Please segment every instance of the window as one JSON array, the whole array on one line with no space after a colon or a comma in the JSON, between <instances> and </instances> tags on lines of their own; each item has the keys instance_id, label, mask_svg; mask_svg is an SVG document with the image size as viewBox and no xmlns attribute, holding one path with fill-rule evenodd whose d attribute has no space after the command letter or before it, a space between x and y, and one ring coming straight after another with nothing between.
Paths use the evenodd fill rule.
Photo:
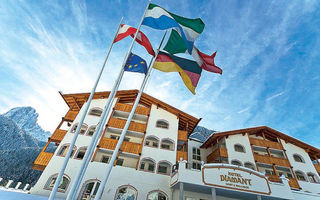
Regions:
<instances>
[{"instance_id":1,"label":"window","mask_svg":"<svg viewBox=\"0 0 320 200\"><path fill-rule=\"evenodd\" d=\"M145 145L145 146L154 147L158 148L159 146L159 140L154 136L149 136L146 138Z\"/></svg>"},{"instance_id":2,"label":"window","mask_svg":"<svg viewBox=\"0 0 320 200\"><path fill-rule=\"evenodd\" d=\"M240 152L245 153L245 150L243 146L239 144L235 144L234 146L234 150L237 152Z\"/></svg>"},{"instance_id":3,"label":"window","mask_svg":"<svg viewBox=\"0 0 320 200\"><path fill-rule=\"evenodd\" d=\"M102 163L109 163L109 161L110 157L105 155L102 155L101 160Z\"/></svg>"},{"instance_id":4,"label":"window","mask_svg":"<svg viewBox=\"0 0 320 200\"><path fill-rule=\"evenodd\" d=\"M129 185L125 185L127 186L122 186L119 188L118 189L116 193L115 200L136 200L137 196L137 190L131 186Z\"/></svg>"},{"instance_id":5,"label":"window","mask_svg":"<svg viewBox=\"0 0 320 200\"><path fill-rule=\"evenodd\" d=\"M308 173L307 174L308 178L311 183L318 183L319 182L318 177L314 174L310 172Z\"/></svg>"},{"instance_id":6,"label":"window","mask_svg":"<svg viewBox=\"0 0 320 200\"><path fill-rule=\"evenodd\" d=\"M193 162L192 165L193 170L194 169L201 170L201 163L197 162Z\"/></svg>"},{"instance_id":7,"label":"window","mask_svg":"<svg viewBox=\"0 0 320 200\"><path fill-rule=\"evenodd\" d=\"M156 171L160 174L170 175L171 164L169 162L165 161L160 161L158 165L158 170Z\"/></svg>"},{"instance_id":8,"label":"window","mask_svg":"<svg viewBox=\"0 0 320 200\"><path fill-rule=\"evenodd\" d=\"M100 185L100 181L96 179L97 180L86 181L86 183L84 183L84 185L81 190L80 194L81 194L80 198L77 199L84 200L89 200L94 199L95 196L97 192Z\"/></svg>"},{"instance_id":9,"label":"window","mask_svg":"<svg viewBox=\"0 0 320 200\"><path fill-rule=\"evenodd\" d=\"M304 163L304 161L302 157L303 156L297 155L299 154L294 154L293 157L296 162L299 162Z\"/></svg>"},{"instance_id":10,"label":"window","mask_svg":"<svg viewBox=\"0 0 320 200\"><path fill-rule=\"evenodd\" d=\"M232 159L231 164L239 166L242 166L241 162L237 160L233 160Z\"/></svg>"},{"instance_id":11,"label":"window","mask_svg":"<svg viewBox=\"0 0 320 200\"><path fill-rule=\"evenodd\" d=\"M58 191L61 192L65 192L70 182L70 178L68 176L64 175L63 176L63 177L58 187ZM53 188L57 178L58 174L54 174L56 175L52 175L48 180L45 186L45 189L53 190L51 189Z\"/></svg>"},{"instance_id":12,"label":"window","mask_svg":"<svg viewBox=\"0 0 320 200\"><path fill-rule=\"evenodd\" d=\"M162 139L160 147L163 149L172 150L174 150L174 142L172 140L168 139Z\"/></svg>"},{"instance_id":13,"label":"window","mask_svg":"<svg viewBox=\"0 0 320 200\"><path fill-rule=\"evenodd\" d=\"M90 127L87 133L88 136L92 136L94 133L96 129L96 126L90 126Z\"/></svg>"},{"instance_id":14,"label":"window","mask_svg":"<svg viewBox=\"0 0 320 200\"><path fill-rule=\"evenodd\" d=\"M277 166L275 167L280 177L283 175L287 178L293 178L293 176L290 168Z\"/></svg>"},{"instance_id":15,"label":"window","mask_svg":"<svg viewBox=\"0 0 320 200\"><path fill-rule=\"evenodd\" d=\"M303 172L299 171L295 171L295 173L297 177L298 180L301 181L307 181L307 180Z\"/></svg>"},{"instance_id":16,"label":"window","mask_svg":"<svg viewBox=\"0 0 320 200\"><path fill-rule=\"evenodd\" d=\"M89 111L89 115L97 116L100 117L102 113L102 109L98 108L93 108Z\"/></svg>"},{"instance_id":17,"label":"window","mask_svg":"<svg viewBox=\"0 0 320 200\"><path fill-rule=\"evenodd\" d=\"M84 156L86 152L87 148L88 147L80 147L76 155L75 156L76 159L83 159Z\"/></svg>"},{"instance_id":18,"label":"window","mask_svg":"<svg viewBox=\"0 0 320 200\"><path fill-rule=\"evenodd\" d=\"M88 127L86 124L83 124L80 130L79 134L83 134L81 135L85 134L86 131ZM78 123L74 125L71 130L71 133L75 133L78 126Z\"/></svg>"},{"instance_id":19,"label":"window","mask_svg":"<svg viewBox=\"0 0 320 200\"><path fill-rule=\"evenodd\" d=\"M196 160L201 161L200 149L198 148L193 147L192 150L192 156L193 160Z\"/></svg>"},{"instance_id":20,"label":"window","mask_svg":"<svg viewBox=\"0 0 320 200\"><path fill-rule=\"evenodd\" d=\"M168 200L168 196L163 192L161 191L153 191L149 192L149 193L147 197L147 200Z\"/></svg>"},{"instance_id":21,"label":"window","mask_svg":"<svg viewBox=\"0 0 320 200\"><path fill-rule=\"evenodd\" d=\"M117 165L122 166L124 162L124 159L119 159L121 158L117 159L116 164Z\"/></svg>"},{"instance_id":22,"label":"window","mask_svg":"<svg viewBox=\"0 0 320 200\"><path fill-rule=\"evenodd\" d=\"M255 168L253 164L249 162L245 162L247 163L244 163L244 167L254 170L255 170Z\"/></svg>"},{"instance_id":23,"label":"window","mask_svg":"<svg viewBox=\"0 0 320 200\"><path fill-rule=\"evenodd\" d=\"M63 145L60 149L57 154L59 156L65 157L68 151L70 144L67 144ZM74 146L71 154L71 158L73 156L75 151L76 151L76 147Z\"/></svg>"},{"instance_id":24,"label":"window","mask_svg":"<svg viewBox=\"0 0 320 200\"><path fill-rule=\"evenodd\" d=\"M111 140L112 139L119 140L120 136L114 135L110 135ZM124 141L129 142L130 140L130 138L126 137L125 136Z\"/></svg>"},{"instance_id":25,"label":"window","mask_svg":"<svg viewBox=\"0 0 320 200\"><path fill-rule=\"evenodd\" d=\"M140 166L140 170L145 171L154 172L155 167L155 163L152 159L146 158L145 158L141 160Z\"/></svg>"},{"instance_id":26,"label":"window","mask_svg":"<svg viewBox=\"0 0 320 200\"><path fill-rule=\"evenodd\" d=\"M164 120L158 120L156 123L156 127L161 128L168 129L169 128L169 124L168 121Z\"/></svg>"}]
</instances>

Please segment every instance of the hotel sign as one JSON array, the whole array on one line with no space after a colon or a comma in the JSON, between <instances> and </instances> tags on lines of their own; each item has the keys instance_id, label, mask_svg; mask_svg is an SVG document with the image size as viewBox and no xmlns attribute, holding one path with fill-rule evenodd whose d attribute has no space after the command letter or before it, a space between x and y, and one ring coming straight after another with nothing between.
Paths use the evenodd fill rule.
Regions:
<instances>
[{"instance_id":1,"label":"hotel sign","mask_svg":"<svg viewBox=\"0 0 320 200\"><path fill-rule=\"evenodd\" d=\"M203 183L206 185L242 191L268 195L271 193L269 183L266 177L258 173L255 173L249 170L241 168L229 166L204 166L202 170L202 175Z\"/></svg>"}]
</instances>

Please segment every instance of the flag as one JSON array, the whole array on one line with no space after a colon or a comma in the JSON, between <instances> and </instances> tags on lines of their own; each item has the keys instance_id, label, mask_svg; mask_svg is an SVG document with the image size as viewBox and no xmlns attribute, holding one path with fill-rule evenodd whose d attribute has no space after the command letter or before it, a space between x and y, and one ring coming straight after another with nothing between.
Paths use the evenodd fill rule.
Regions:
<instances>
[{"instance_id":1,"label":"flag","mask_svg":"<svg viewBox=\"0 0 320 200\"><path fill-rule=\"evenodd\" d=\"M153 28L163 30L177 27L186 45L189 52L191 53L192 52L193 44L197 37L201 34L203 30L205 25L201 19L200 18L194 19L185 18L174 14L167 11L159 6L155 4L150 3L144 19L142 24Z\"/></svg>"},{"instance_id":2,"label":"flag","mask_svg":"<svg viewBox=\"0 0 320 200\"><path fill-rule=\"evenodd\" d=\"M195 88L196 88L201 75L202 70L195 61L190 60L183 58L182 58L160 51L157 57L153 66L153 68L157 69L163 72L179 72L180 75L184 83L189 90L194 94L195 94Z\"/></svg>"},{"instance_id":3,"label":"flag","mask_svg":"<svg viewBox=\"0 0 320 200\"><path fill-rule=\"evenodd\" d=\"M215 65L214 61L215 55L216 57L216 52L214 53L210 56L201 52L201 51L194 46L191 54L200 67L205 70L216 73L222 74L222 69ZM175 30L172 30L169 38L167 43L163 49L171 54L182 53L188 53L187 48L182 38L179 33Z\"/></svg>"},{"instance_id":4,"label":"flag","mask_svg":"<svg viewBox=\"0 0 320 200\"><path fill-rule=\"evenodd\" d=\"M128 25L123 24L122 23L118 33L116 39L115 37L114 43L115 43L130 35L133 39L134 37L135 32L136 34L137 29ZM147 51L150 55L155 56L155 53L149 40L146 36L145 34L140 31L139 30L137 37L136 36L136 40L140 45L144 46Z\"/></svg>"},{"instance_id":5,"label":"flag","mask_svg":"<svg viewBox=\"0 0 320 200\"><path fill-rule=\"evenodd\" d=\"M126 63L124 69L126 71L133 72L137 72L146 74L148 70L147 67L146 61L137 55L130 53L130 55L129 55Z\"/></svg>"}]
</instances>

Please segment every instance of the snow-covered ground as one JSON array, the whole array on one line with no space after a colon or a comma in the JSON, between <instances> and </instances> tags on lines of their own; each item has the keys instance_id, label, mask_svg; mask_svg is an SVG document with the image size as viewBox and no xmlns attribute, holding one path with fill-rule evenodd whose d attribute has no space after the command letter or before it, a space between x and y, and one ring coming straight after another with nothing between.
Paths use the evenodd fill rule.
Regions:
<instances>
[{"instance_id":1,"label":"snow-covered ground","mask_svg":"<svg viewBox=\"0 0 320 200\"><path fill-rule=\"evenodd\" d=\"M21 190L10 189L12 188L7 189L2 187L0 187L0 200L46 200L49 198L47 197L34 195L28 194L25 192ZM62 199L57 199L56 197L56 200L60 200Z\"/></svg>"}]
</instances>

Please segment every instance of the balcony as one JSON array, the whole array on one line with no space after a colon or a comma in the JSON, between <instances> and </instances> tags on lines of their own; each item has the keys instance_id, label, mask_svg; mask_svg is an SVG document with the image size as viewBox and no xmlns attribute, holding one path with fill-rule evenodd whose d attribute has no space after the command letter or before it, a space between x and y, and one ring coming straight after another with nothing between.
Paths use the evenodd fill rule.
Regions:
<instances>
[{"instance_id":1,"label":"balcony","mask_svg":"<svg viewBox=\"0 0 320 200\"><path fill-rule=\"evenodd\" d=\"M120 148L121 151L134 154L140 154L142 149L142 144L135 143L123 141L123 142ZM106 139L105 137L101 139L98 146L101 148L109 149L114 150L117 144L118 140L107 138Z\"/></svg>"},{"instance_id":2,"label":"balcony","mask_svg":"<svg viewBox=\"0 0 320 200\"><path fill-rule=\"evenodd\" d=\"M187 131L179 130L178 131L178 140L185 141L189 140L188 139L188 135Z\"/></svg>"},{"instance_id":3,"label":"balcony","mask_svg":"<svg viewBox=\"0 0 320 200\"><path fill-rule=\"evenodd\" d=\"M207 161L208 163L212 163L216 162L216 158L219 157L223 157L228 158L228 153L226 148L217 148L217 149L212 152L212 153L207 156Z\"/></svg>"},{"instance_id":4,"label":"balcony","mask_svg":"<svg viewBox=\"0 0 320 200\"><path fill-rule=\"evenodd\" d=\"M265 175L267 176L269 181L274 182L276 182L281 183L281 180L279 176L275 175Z\"/></svg>"},{"instance_id":5,"label":"balcony","mask_svg":"<svg viewBox=\"0 0 320 200\"><path fill-rule=\"evenodd\" d=\"M299 189L300 187L297 180L293 178L289 178L289 184L291 188L295 188Z\"/></svg>"},{"instance_id":6,"label":"balcony","mask_svg":"<svg viewBox=\"0 0 320 200\"><path fill-rule=\"evenodd\" d=\"M126 120L119 119L115 118L111 118L108 123L108 126L116 128L123 129L125 125L126 121ZM144 124L136 122L131 122L128 130L134 131L136 132L140 132L144 133L146 129L146 124Z\"/></svg>"},{"instance_id":7,"label":"balcony","mask_svg":"<svg viewBox=\"0 0 320 200\"><path fill-rule=\"evenodd\" d=\"M320 165L318 164L314 164L314 166L317 172L320 174Z\"/></svg>"},{"instance_id":8,"label":"balcony","mask_svg":"<svg viewBox=\"0 0 320 200\"><path fill-rule=\"evenodd\" d=\"M263 147L267 147L275 149L282 149L282 147L280 143L266 140L263 140L255 138L249 138L251 144L257 146Z\"/></svg>"},{"instance_id":9,"label":"balcony","mask_svg":"<svg viewBox=\"0 0 320 200\"><path fill-rule=\"evenodd\" d=\"M50 137L53 142L59 142L57 143L61 142L67 132L66 130L56 129L54 133L53 133L51 137Z\"/></svg>"},{"instance_id":10,"label":"balcony","mask_svg":"<svg viewBox=\"0 0 320 200\"><path fill-rule=\"evenodd\" d=\"M64 118L66 121L70 121L70 122L74 121L74 120L76 117L79 111L75 111L69 110L66 114Z\"/></svg>"},{"instance_id":11,"label":"balcony","mask_svg":"<svg viewBox=\"0 0 320 200\"><path fill-rule=\"evenodd\" d=\"M121 103L117 103L114 108L116 110L122 111L125 112L130 112L132 109L133 105L130 105ZM149 115L150 111L150 108L143 107L141 106L137 106L136 111L135 109L135 114L145 115Z\"/></svg>"},{"instance_id":12,"label":"balcony","mask_svg":"<svg viewBox=\"0 0 320 200\"><path fill-rule=\"evenodd\" d=\"M187 156L187 152L179 151L177 151L176 156L176 161L177 161L181 160L179 159L182 158L182 160L188 160Z\"/></svg>"},{"instance_id":13,"label":"balcony","mask_svg":"<svg viewBox=\"0 0 320 200\"><path fill-rule=\"evenodd\" d=\"M255 154L254 153L254 158L256 162L270 164L274 164L278 166L282 166L289 167L291 166L288 160L283 158L271 157L263 155Z\"/></svg>"},{"instance_id":14,"label":"balcony","mask_svg":"<svg viewBox=\"0 0 320 200\"><path fill-rule=\"evenodd\" d=\"M45 152L41 152L36 159L32 164L32 169L43 171L48 164L51 159L53 155L53 153Z\"/></svg>"}]
</instances>

